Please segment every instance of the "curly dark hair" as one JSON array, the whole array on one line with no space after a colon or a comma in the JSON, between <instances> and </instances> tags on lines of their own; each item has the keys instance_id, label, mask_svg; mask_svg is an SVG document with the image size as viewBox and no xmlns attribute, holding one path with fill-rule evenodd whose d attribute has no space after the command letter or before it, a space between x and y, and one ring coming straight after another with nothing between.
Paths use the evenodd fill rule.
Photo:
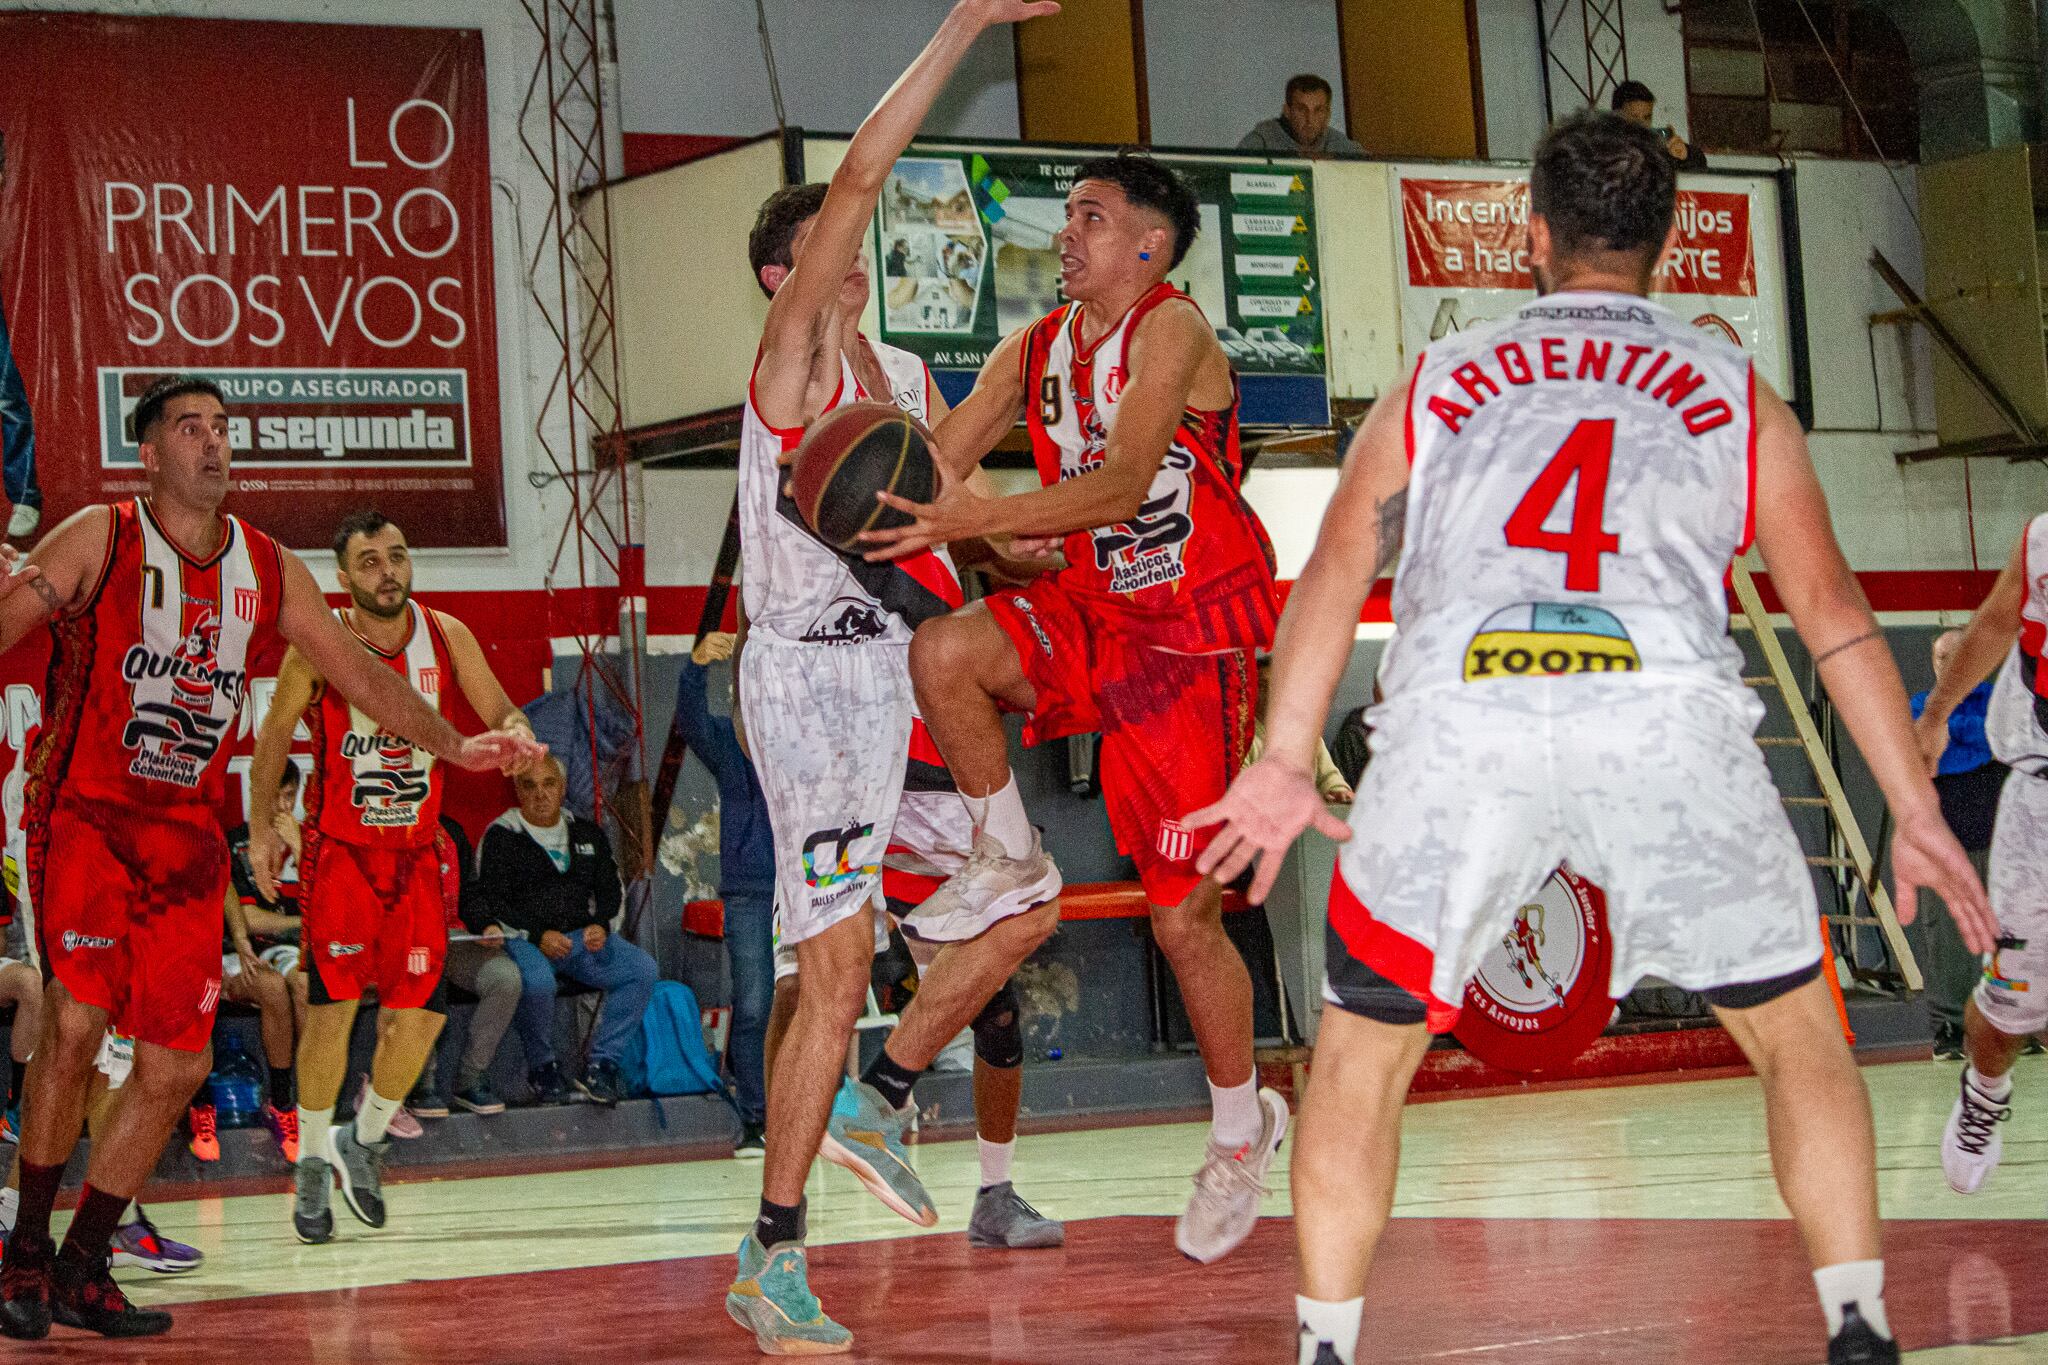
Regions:
<instances>
[{"instance_id":1,"label":"curly dark hair","mask_svg":"<svg viewBox=\"0 0 2048 1365\"><path fill-rule=\"evenodd\" d=\"M770 195L762 204L748 238L748 257L756 282L760 284L760 273L767 265L779 265L786 269L793 268L792 241L798 227L820 211L829 186L821 181L782 188ZM763 292L772 295L772 291L762 284Z\"/></svg>"},{"instance_id":2,"label":"curly dark hair","mask_svg":"<svg viewBox=\"0 0 2048 1365\"><path fill-rule=\"evenodd\" d=\"M1531 212L1545 218L1559 254L1568 255L1589 251L1644 253L1653 265L1665 242L1675 215L1676 163L1654 131L1610 112L1587 111L1570 116L1552 127L1536 148L1531 176Z\"/></svg>"},{"instance_id":3,"label":"curly dark hair","mask_svg":"<svg viewBox=\"0 0 2048 1365\"><path fill-rule=\"evenodd\" d=\"M1169 268L1180 265L1199 231L1199 208L1194 193L1175 171L1149 156L1126 150L1114 156L1093 159L1078 166L1073 177L1074 184L1086 180L1098 180L1116 185L1131 203L1156 211L1168 218L1174 230L1175 241Z\"/></svg>"}]
</instances>

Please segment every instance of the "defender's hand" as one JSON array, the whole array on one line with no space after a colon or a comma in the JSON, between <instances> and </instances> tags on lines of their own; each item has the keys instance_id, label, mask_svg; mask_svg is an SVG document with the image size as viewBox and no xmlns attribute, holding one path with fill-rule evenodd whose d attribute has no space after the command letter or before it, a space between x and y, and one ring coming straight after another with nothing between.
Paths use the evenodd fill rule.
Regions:
<instances>
[{"instance_id":1,"label":"defender's hand","mask_svg":"<svg viewBox=\"0 0 2048 1365\"><path fill-rule=\"evenodd\" d=\"M248 855L250 869L258 890L266 902L274 904L278 901L277 888L277 874L281 865L282 840L274 825L258 821L250 823Z\"/></svg>"},{"instance_id":2,"label":"defender's hand","mask_svg":"<svg viewBox=\"0 0 2048 1365\"><path fill-rule=\"evenodd\" d=\"M1197 870L1221 883L1233 882L1257 858L1259 865L1248 896L1253 903L1263 903L1277 879L1282 858L1298 837L1311 826L1339 843L1350 839L1350 826L1330 813L1309 774L1271 755L1241 772L1221 801L1183 817L1182 823L1194 829L1221 823L1222 827L1197 861Z\"/></svg>"},{"instance_id":3,"label":"defender's hand","mask_svg":"<svg viewBox=\"0 0 2048 1365\"><path fill-rule=\"evenodd\" d=\"M1054 15L1060 11L1060 4L1045 0L1034 3L1023 0L964 0L962 8L973 14L985 26L1020 23L1030 19Z\"/></svg>"},{"instance_id":4,"label":"defender's hand","mask_svg":"<svg viewBox=\"0 0 2048 1365\"><path fill-rule=\"evenodd\" d=\"M1923 887L1936 893L1944 901L1966 946L1975 954L1989 953L1996 947L2001 932L1982 882L1935 805L1925 810L1899 820L1892 843L1895 914L1902 925L1910 925L1917 914L1919 890Z\"/></svg>"}]
</instances>

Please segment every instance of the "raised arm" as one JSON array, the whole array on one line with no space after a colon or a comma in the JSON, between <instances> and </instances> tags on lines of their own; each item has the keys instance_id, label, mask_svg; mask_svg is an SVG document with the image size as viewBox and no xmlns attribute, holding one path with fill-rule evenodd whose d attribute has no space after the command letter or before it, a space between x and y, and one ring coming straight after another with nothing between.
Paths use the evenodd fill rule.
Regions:
<instances>
[{"instance_id":1,"label":"raised arm","mask_svg":"<svg viewBox=\"0 0 2048 1365\"><path fill-rule=\"evenodd\" d=\"M915 519L898 529L862 533L870 560L892 559L937 545L979 536L1048 537L1125 522L1138 514L1182 418L1203 363L1218 356L1214 332L1194 307L1178 301L1157 308L1140 322L1131 340L1130 378L1121 396L1101 467L1049 487L1001 498L979 497L958 482L951 485L932 503L918 504L885 492L876 496ZM970 430L979 436L995 423L993 410L964 432L957 448L942 434L941 449L973 449L965 437ZM976 404L972 394L952 420L956 423ZM992 356L983 378L999 368Z\"/></svg>"},{"instance_id":2,"label":"raised arm","mask_svg":"<svg viewBox=\"0 0 2048 1365\"><path fill-rule=\"evenodd\" d=\"M2025 528L1989 594L1978 607L1946 668L1935 681L1916 728L1919 747L1929 773L1936 771L1949 739L1948 721L1956 706L2003 661L2021 625L2021 613L2026 587Z\"/></svg>"},{"instance_id":3,"label":"raised arm","mask_svg":"<svg viewBox=\"0 0 2048 1365\"><path fill-rule=\"evenodd\" d=\"M1983 887L1945 822L1916 744L1907 699L1891 651L1835 538L1825 500L1796 417L1767 384L1757 382L1756 539L1776 593L1812 657L1818 675L1880 787L1897 823L1893 846L1894 902L1899 921L1910 924L1917 910L1917 891L1923 885L1942 896L1972 952L1989 951L1998 933Z\"/></svg>"},{"instance_id":4,"label":"raised arm","mask_svg":"<svg viewBox=\"0 0 2048 1365\"><path fill-rule=\"evenodd\" d=\"M1261 902L1272 887L1287 848L1311 825L1340 841L1349 837L1349 828L1329 813L1312 776L1323 724L1350 651L1364 602L1378 576L1396 560L1404 533L1409 473L1405 435L1407 384L1403 383L1375 402L1354 439L1340 481L1326 509L1314 549L1287 601L1276 636L1262 758L1239 775L1221 802L1183 818L1194 827L1222 822L1224 826L1198 861L1199 870L1224 882L1234 880L1256 856L1260 863L1250 898Z\"/></svg>"},{"instance_id":5,"label":"raised arm","mask_svg":"<svg viewBox=\"0 0 2048 1365\"><path fill-rule=\"evenodd\" d=\"M761 364L756 372L754 398L762 417L777 425L798 424L812 361L840 309L839 294L865 239L875 207L894 162L908 147L941 92L979 34L991 26L1056 13L1060 6L1047 0L959 0L917 59L890 88L853 137L803 245L800 259L775 289L763 335Z\"/></svg>"}]
</instances>

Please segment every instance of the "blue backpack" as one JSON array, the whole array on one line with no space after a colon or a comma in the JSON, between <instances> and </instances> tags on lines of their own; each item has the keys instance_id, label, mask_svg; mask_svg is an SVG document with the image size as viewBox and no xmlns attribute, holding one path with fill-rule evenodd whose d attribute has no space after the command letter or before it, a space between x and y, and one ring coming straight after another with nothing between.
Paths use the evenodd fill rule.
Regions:
<instances>
[{"instance_id":1,"label":"blue backpack","mask_svg":"<svg viewBox=\"0 0 2048 1365\"><path fill-rule=\"evenodd\" d=\"M621 1062L629 1092L660 1096L722 1093L718 1067L704 1041L701 1013L693 991L681 982L665 980L656 982L638 1034L631 1041Z\"/></svg>"}]
</instances>

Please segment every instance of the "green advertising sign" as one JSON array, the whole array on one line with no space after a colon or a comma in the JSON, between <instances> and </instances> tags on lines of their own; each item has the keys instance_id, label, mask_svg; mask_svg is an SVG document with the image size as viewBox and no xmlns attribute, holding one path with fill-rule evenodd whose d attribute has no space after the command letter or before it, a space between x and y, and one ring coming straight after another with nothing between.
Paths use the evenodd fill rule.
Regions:
<instances>
[{"instance_id":1,"label":"green advertising sign","mask_svg":"<svg viewBox=\"0 0 2048 1365\"><path fill-rule=\"evenodd\" d=\"M1001 339L1062 303L1056 236L1064 225L1064 202L1082 155L1011 151L915 151L896 162L875 217L874 257L880 285L883 339L920 355L933 369L978 369ZM1310 170L1269 164L1166 157L1190 184L1200 203L1201 227L1196 243L1168 278L1201 306L1237 371L1247 375L1324 375L1325 349Z\"/></svg>"}]
</instances>

